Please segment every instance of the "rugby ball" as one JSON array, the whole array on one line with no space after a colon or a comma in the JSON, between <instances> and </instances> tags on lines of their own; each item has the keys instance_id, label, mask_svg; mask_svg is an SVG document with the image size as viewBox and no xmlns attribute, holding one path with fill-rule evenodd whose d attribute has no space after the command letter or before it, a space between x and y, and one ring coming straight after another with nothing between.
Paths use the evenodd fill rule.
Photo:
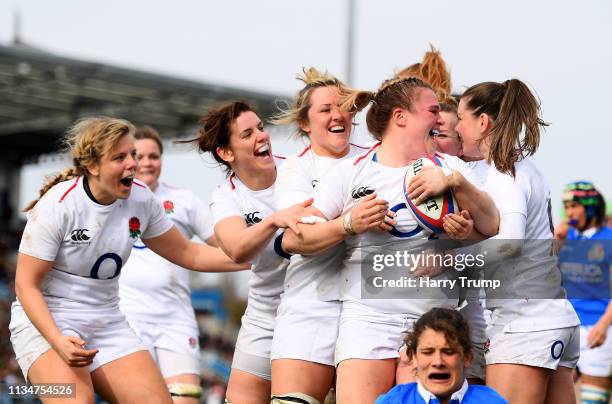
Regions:
<instances>
[{"instance_id":1,"label":"rugby ball","mask_svg":"<svg viewBox=\"0 0 612 404\"><path fill-rule=\"evenodd\" d=\"M415 205L408 196L406 192L412 178L418 174L424 167L442 167L448 170L442 159L434 155L431 157L423 157L416 160L408 167L404 180L404 196L406 201L406 205L410 208L417 222L424 228L436 233L443 233L443 217L448 214L457 212L458 208L457 203L451 191L449 190L439 196L431 197L418 205Z\"/></svg>"}]
</instances>

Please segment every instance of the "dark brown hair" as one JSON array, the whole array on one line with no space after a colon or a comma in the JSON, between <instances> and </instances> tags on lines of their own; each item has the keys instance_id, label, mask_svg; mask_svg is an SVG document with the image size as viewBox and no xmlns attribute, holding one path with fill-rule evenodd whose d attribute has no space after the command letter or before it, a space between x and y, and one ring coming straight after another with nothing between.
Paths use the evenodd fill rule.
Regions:
<instances>
[{"instance_id":1,"label":"dark brown hair","mask_svg":"<svg viewBox=\"0 0 612 404\"><path fill-rule=\"evenodd\" d=\"M418 78L412 77L410 78L398 78L387 80L380 87L377 92L373 92L360 90L345 90L341 100L341 108L351 113L355 113L362 110L371 102L372 104L366 115L366 121L368 129L373 136L378 140L382 140L382 134L386 129L394 109L399 107L413 112L413 104L419 94L419 90L424 88L431 89L431 86Z\"/></svg>"},{"instance_id":2,"label":"dark brown hair","mask_svg":"<svg viewBox=\"0 0 612 404\"><path fill-rule=\"evenodd\" d=\"M416 355L419 339L424 331L428 329L443 333L449 345L454 348L462 348L465 355L472 350L471 345L469 327L467 322L457 310L446 308L433 308L421 316L414 325L412 331L408 332L404 341L409 351Z\"/></svg>"},{"instance_id":3,"label":"dark brown hair","mask_svg":"<svg viewBox=\"0 0 612 404\"><path fill-rule=\"evenodd\" d=\"M163 154L163 143L160 134L153 127L146 125L145 126L137 127L136 131L134 135L136 140L146 139L150 139L157 143L158 147L159 147L160 155Z\"/></svg>"},{"instance_id":4,"label":"dark brown hair","mask_svg":"<svg viewBox=\"0 0 612 404\"><path fill-rule=\"evenodd\" d=\"M200 120L201 126L198 131L198 137L190 140L180 141L180 143L196 143L200 152L210 152L217 162L225 167L227 173L231 172L231 166L219 156L216 149L219 147L223 148L229 145L231 133L231 124L243 113L249 111L255 112L246 102L240 101L235 101L223 105L217 108L209 110Z\"/></svg>"},{"instance_id":5,"label":"dark brown hair","mask_svg":"<svg viewBox=\"0 0 612 404\"><path fill-rule=\"evenodd\" d=\"M493 123L492 127L485 137L490 137L490 149L487 161L494 163L498 171L515 176L515 163L526 157L533 155L537 150L540 141L541 129L549 125L541 119L541 112L539 102L524 83L516 78L501 83L493 82L485 82L472 86L462 95L467 107L475 117L486 114L492 119Z\"/></svg>"}]
</instances>

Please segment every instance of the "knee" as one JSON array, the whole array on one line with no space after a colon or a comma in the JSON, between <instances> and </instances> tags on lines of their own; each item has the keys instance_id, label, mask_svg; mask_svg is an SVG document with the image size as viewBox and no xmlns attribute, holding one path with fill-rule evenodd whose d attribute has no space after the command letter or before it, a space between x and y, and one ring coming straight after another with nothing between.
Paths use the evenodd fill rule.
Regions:
<instances>
[{"instance_id":1,"label":"knee","mask_svg":"<svg viewBox=\"0 0 612 404\"><path fill-rule=\"evenodd\" d=\"M168 385L168 389L172 397L187 397L199 399L202 395L202 390L201 386L193 384L187 383L172 383Z\"/></svg>"},{"instance_id":2,"label":"knee","mask_svg":"<svg viewBox=\"0 0 612 404\"><path fill-rule=\"evenodd\" d=\"M279 395L275 395L271 397L270 404L297 404L295 403L304 404L321 404L320 401L313 397L302 393L296 392L294 393L290 393Z\"/></svg>"},{"instance_id":3,"label":"knee","mask_svg":"<svg viewBox=\"0 0 612 404\"><path fill-rule=\"evenodd\" d=\"M580 396L582 404L607 404L610 399L610 391L601 387L596 386L583 383L580 389Z\"/></svg>"}]
</instances>

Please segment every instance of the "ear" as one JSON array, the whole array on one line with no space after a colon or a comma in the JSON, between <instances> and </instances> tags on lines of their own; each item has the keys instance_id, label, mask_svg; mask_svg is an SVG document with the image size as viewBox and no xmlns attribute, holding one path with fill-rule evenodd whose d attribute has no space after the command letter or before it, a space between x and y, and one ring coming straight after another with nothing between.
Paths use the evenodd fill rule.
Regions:
<instances>
[{"instance_id":1,"label":"ear","mask_svg":"<svg viewBox=\"0 0 612 404\"><path fill-rule=\"evenodd\" d=\"M309 123L310 122L300 120L298 123L299 128L304 132L308 134L310 134L311 130Z\"/></svg>"},{"instance_id":2,"label":"ear","mask_svg":"<svg viewBox=\"0 0 612 404\"><path fill-rule=\"evenodd\" d=\"M391 117L391 121L392 121L398 126L406 126L407 111L405 109L399 108L395 108L392 112Z\"/></svg>"},{"instance_id":3,"label":"ear","mask_svg":"<svg viewBox=\"0 0 612 404\"><path fill-rule=\"evenodd\" d=\"M216 150L217 155L223 160L228 163L233 162L234 160L234 155L230 148L228 147L217 147Z\"/></svg>"},{"instance_id":4,"label":"ear","mask_svg":"<svg viewBox=\"0 0 612 404\"><path fill-rule=\"evenodd\" d=\"M91 163L85 167L88 173L92 176L96 177L98 176L100 172L100 168L98 163Z\"/></svg>"},{"instance_id":5,"label":"ear","mask_svg":"<svg viewBox=\"0 0 612 404\"><path fill-rule=\"evenodd\" d=\"M467 352L464 359L464 366L466 369L470 367L472 365L473 357L473 353L471 350Z\"/></svg>"},{"instance_id":6,"label":"ear","mask_svg":"<svg viewBox=\"0 0 612 404\"><path fill-rule=\"evenodd\" d=\"M479 128L481 134L487 133L489 131L493 124L493 122L489 115L485 113L481 113L478 118Z\"/></svg>"}]
</instances>

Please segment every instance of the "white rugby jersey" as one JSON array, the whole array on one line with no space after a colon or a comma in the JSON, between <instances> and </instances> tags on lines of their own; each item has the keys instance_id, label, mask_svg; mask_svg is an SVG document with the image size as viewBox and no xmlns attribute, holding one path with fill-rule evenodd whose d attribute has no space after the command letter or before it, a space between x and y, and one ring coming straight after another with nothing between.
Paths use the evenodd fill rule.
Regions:
<instances>
[{"instance_id":1,"label":"white rugby jersey","mask_svg":"<svg viewBox=\"0 0 612 404\"><path fill-rule=\"evenodd\" d=\"M304 257L298 254L292 256L285 277L283 299L307 299L314 298L324 301L340 300L340 271L345 253L345 247L342 243L317 255ZM352 159L370 149L350 143L349 151L346 156L339 158L324 157L316 155L310 146L306 147L301 153L287 158L278 171L275 187L275 196L278 209L284 209L308 199L321 178L333 172L338 163L347 159Z\"/></svg>"},{"instance_id":2,"label":"white rugby jersey","mask_svg":"<svg viewBox=\"0 0 612 404\"><path fill-rule=\"evenodd\" d=\"M100 307L115 306L118 302L118 278L122 267L129 257L133 244L141 237L145 239L159 236L170 230L172 224L165 216L161 207L148 187L139 181L134 181L130 195L127 199L119 199L109 205L101 205L93 201L85 192L82 176L57 184L48 191L28 214L28 219L18 252L54 263L52 269L47 275L41 289L50 307L82 307L83 303Z\"/></svg>"},{"instance_id":3,"label":"white rugby jersey","mask_svg":"<svg viewBox=\"0 0 612 404\"><path fill-rule=\"evenodd\" d=\"M283 290L283 282L285 275L285 270L289 262L289 256L281 250L282 236L282 230L279 229L263 250L252 260L251 275L249 282L248 305L246 313L255 316L259 313L264 313L275 317L281 294ZM225 183L216 188L212 195L210 204L214 225L227 217L238 216L244 219L248 226L256 224L277 210L274 200L274 185L264 190L254 191L249 188L233 173Z\"/></svg>"},{"instance_id":4,"label":"white rugby jersey","mask_svg":"<svg viewBox=\"0 0 612 404\"><path fill-rule=\"evenodd\" d=\"M313 193L314 205L330 220L339 217L352 209L361 198L375 191L378 198L388 201L389 209L397 213L396 219L397 223L390 232L371 231L354 236L349 236L346 240L346 255L341 276L343 285L342 300L357 301L376 310L388 313L405 313L415 316L419 316L442 300L414 299L361 299L361 269L362 255L379 251L386 247L388 251L395 244L400 244L396 248L417 253L422 251L432 233L418 225L411 210L405 204L403 181L408 167L389 167L378 163L376 156L377 144L367 152L358 157L340 162L331 174L323 178ZM480 182L467 167L465 163L456 157L438 153L437 156L443 159L450 169L458 170L466 179L480 187Z\"/></svg>"},{"instance_id":5,"label":"white rugby jersey","mask_svg":"<svg viewBox=\"0 0 612 404\"><path fill-rule=\"evenodd\" d=\"M156 323L165 323L194 325L195 318L191 302L191 291L189 285L189 274L187 270L161 257L149 249L140 240L134 244L132 253L122 272L120 279L120 308L128 319ZM190 239L195 235L204 241L214 234L211 215L208 206L204 205L190 190L173 187L160 182L154 194L158 202L162 207L167 218L169 218L186 238Z\"/></svg>"},{"instance_id":6,"label":"white rugby jersey","mask_svg":"<svg viewBox=\"0 0 612 404\"><path fill-rule=\"evenodd\" d=\"M551 212L550 189L543 176L533 163L530 158L515 163L516 177L500 173L493 165L488 169L485 185L486 189L495 202L500 212L500 216L511 213L518 213L526 217L525 240L519 257L504 260L497 268L512 275L502 277L502 288L526 295L523 299L494 299L487 295L487 308L496 312L494 318L500 323L506 323L509 331L533 331L551 329L579 325L579 320L570 303L565 298L565 292L561 285L561 277L557 256L551 252L553 233ZM539 291L545 291L548 296L559 296L554 300L537 299ZM494 238L502 240L510 237L499 234ZM534 240L550 240L551 242L534 242Z\"/></svg>"}]
</instances>

